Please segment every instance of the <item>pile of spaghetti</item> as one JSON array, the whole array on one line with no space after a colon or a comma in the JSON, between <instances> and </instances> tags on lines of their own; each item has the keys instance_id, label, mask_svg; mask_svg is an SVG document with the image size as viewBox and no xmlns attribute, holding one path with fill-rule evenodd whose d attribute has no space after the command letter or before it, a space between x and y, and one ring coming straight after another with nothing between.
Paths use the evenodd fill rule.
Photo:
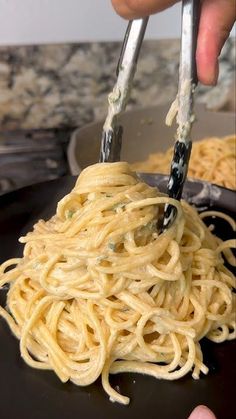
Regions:
<instances>
[{"instance_id":1,"label":"pile of spaghetti","mask_svg":"<svg viewBox=\"0 0 236 419\"><path fill-rule=\"evenodd\" d=\"M193 143L191 157L189 165L188 176L193 178L205 180L231 189L236 189L236 136L234 135L221 138L213 137L204 139ZM173 154L173 146L164 153L159 153L151 154L146 161L136 163L131 166L135 171L143 172L168 174L170 170L170 165Z\"/></svg>"},{"instance_id":2,"label":"pile of spaghetti","mask_svg":"<svg viewBox=\"0 0 236 419\"><path fill-rule=\"evenodd\" d=\"M137 372L169 380L179 379L191 371L193 377L198 378L201 372L207 375L208 369L204 362L199 341L205 336L216 343L235 338L235 276L225 267L223 254L231 265L235 263L231 248L236 245L233 240L223 242L212 234L196 211L184 202L180 203L167 197L141 181L130 169L127 163L107 163L90 166L81 173L73 190L58 203L56 214L48 221L38 221L34 229L19 241L25 244L23 257L5 262L0 266L0 287L11 284L7 296L7 308L0 308L0 315L5 318L14 334L19 338L21 355L27 364L35 368L53 370L63 382L70 380L77 385L86 386L92 383L101 375L103 387L112 400L127 404L130 399L118 393L109 385L109 374L124 372ZM167 203L174 205L177 211L177 218L168 230L160 232L157 225L163 213L163 206ZM235 229L233 220L228 220Z\"/></svg>"}]
</instances>

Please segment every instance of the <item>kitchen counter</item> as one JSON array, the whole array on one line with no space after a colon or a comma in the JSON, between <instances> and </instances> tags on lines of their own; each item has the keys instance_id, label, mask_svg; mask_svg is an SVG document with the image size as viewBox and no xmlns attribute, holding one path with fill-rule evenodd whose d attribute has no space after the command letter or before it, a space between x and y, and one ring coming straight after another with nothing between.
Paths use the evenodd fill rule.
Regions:
<instances>
[{"instance_id":1,"label":"kitchen counter","mask_svg":"<svg viewBox=\"0 0 236 419\"><path fill-rule=\"evenodd\" d=\"M93 43L35 46L9 47L0 47L0 116L1 130L74 127L81 126L96 119L104 118L107 110L107 95L111 90L115 81L115 70L120 50L120 43ZM158 104L171 103L176 94L177 85L179 50L180 45L178 40L144 41L140 57L133 90L128 108ZM224 48L221 55L219 83L215 88L210 88L199 86L196 95L197 102L205 103L210 108L219 109L226 106L235 76L235 47L233 39L229 39Z\"/></svg>"}]
</instances>

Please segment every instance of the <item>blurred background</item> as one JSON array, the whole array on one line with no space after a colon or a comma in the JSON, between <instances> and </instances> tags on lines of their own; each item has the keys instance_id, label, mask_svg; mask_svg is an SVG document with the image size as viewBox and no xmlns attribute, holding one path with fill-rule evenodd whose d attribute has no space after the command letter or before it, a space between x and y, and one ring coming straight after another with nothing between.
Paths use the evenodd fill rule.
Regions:
<instances>
[{"instance_id":1,"label":"blurred background","mask_svg":"<svg viewBox=\"0 0 236 419\"><path fill-rule=\"evenodd\" d=\"M1 11L0 18L0 40L1 44L31 44L91 41L113 41L122 39L126 24L122 19L118 19L112 8L110 0L20 0L0 0ZM168 10L153 17L150 22L147 29L146 38L175 38L179 36L180 26L180 5L176 5Z\"/></svg>"}]
</instances>

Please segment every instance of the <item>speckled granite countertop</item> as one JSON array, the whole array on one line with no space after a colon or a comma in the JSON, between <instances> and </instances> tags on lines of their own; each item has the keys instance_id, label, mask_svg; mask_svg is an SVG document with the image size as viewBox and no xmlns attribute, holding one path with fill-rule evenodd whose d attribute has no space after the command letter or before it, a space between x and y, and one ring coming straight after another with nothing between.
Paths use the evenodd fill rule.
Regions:
<instances>
[{"instance_id":1,"label":"speckled granite countertop","mask_svg":"<svg viewBox=\"0 0 236 419\"><path fill-rule=\"evenodd\" d=\"M104 118L107 110L107 95L114 85L115 77L115 70L120 49L120 43L87 43L83 44L13 47L0 47L0 130L65 127L81 126L96 119ZM158 41L145 41L141 52L132 95L128 108L168 103L172 101L176 93L177 83L179 51L179 40L160 40ZM221 53L220 76L218 85L213 88L199 87L197 93L197 102L207 103L209 107L220 108L227 100L232 82L235 77L235 41L230 38Z\"/></svg>"}]
</instances>

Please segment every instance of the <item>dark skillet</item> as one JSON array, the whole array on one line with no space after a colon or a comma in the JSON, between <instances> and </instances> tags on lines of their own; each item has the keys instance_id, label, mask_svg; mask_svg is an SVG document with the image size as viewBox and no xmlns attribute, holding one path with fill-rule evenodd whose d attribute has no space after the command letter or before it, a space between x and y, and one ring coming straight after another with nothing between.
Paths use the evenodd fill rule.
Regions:
<instances>
[{"instance_id":1,"label":"dark skillet","mask_svg":"<svg viewBox=\"0 0 236 419\"><path fill-rule=\"evenodd\" d=\"M13 337L4 321L0 319L0 419L71 419L76 417L86 419L142 419L146 416L150 419L186 419L192 409L199 404L205 404L212 408L218 419L234 419L235 417L236 342L228 342L218 345L205 340L202 341L205 362L210 370L208 376L202 376L200 380L195 381L189 375L178 381L173 382L159 381L149 377L132 374L123 374L111 377L111 383L120 388L122 393L131 397L131 404L127 407L111 403L103 391L99 379L95 384L85 388L80 388L70 383L62 384L53 372L37 371L28 367L20 358L18 341ZM66 177L56 180L25 188L0 197L0 263L11 257L20 256L22 252L22 246L17 243L18 237L27 232L39 218L48 218L54 213L58 200L71 190L75 182L75 177ZM209 186L202 182L191 181L186 184L184 197L201 208L212 208L221 209L231 215L235 215L236 201L235 192L214 186L208 189L209 195L205 192ZM224 239L232 237L232 231L225 221L214 221L216 225L216 233ZM152 176L145 174L142 178L152 185L158 184L161 190L165 189L166 178L159 175ZM4 292L1 292L1 303L5 300Z\"/></svg>"}]
</instances>

